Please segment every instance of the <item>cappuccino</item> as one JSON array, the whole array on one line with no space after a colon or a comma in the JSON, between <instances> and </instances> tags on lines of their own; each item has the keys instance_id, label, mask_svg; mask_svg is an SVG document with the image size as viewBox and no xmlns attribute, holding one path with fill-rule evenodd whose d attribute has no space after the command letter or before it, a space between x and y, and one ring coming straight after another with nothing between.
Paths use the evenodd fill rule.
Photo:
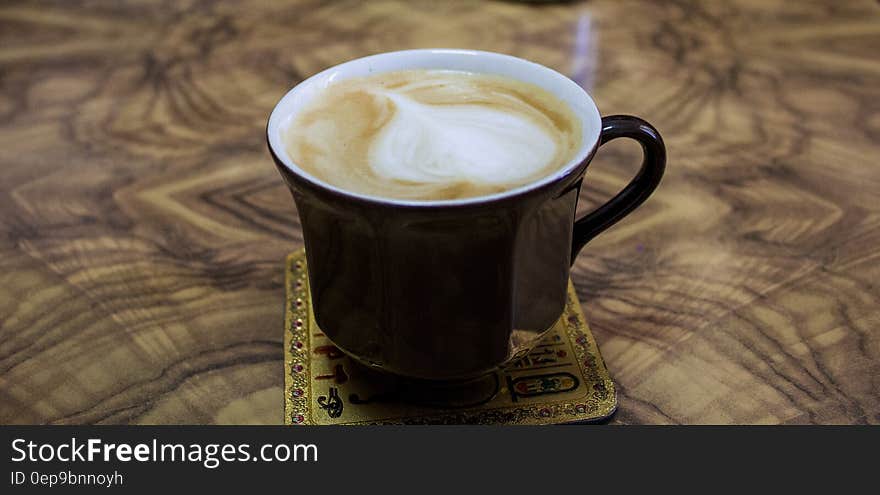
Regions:
<instances>
[{"instance_id":1,"label":"cappuccino","mask_svg":"<svg viewBox=\"0 0 880 495\"><path fill-rule=\"evenodd\" d=\"M580 146L582 125L570 108L555 96L537 86L500 76L445 70L406 70L340 81L322 89L308 105L293 118L284 135L285 146L291 159L307 173L338 188L366 195L411 200L436 200L475 197L506 191L538 180L554 172L571 160Z\"/></svg>"}]
</instances>

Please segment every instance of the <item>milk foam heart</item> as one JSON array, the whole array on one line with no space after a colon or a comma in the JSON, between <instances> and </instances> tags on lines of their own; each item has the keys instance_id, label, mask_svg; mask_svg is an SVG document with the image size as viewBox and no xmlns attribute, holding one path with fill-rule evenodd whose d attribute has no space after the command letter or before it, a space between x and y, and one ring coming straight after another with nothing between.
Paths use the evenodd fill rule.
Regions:
<instances>
[{"instance_id":1,"label":"milk foam heart","mask_svg":"<svg viewBox=\"0 0 880 495\"><path fill-rule=\"evenodd\" d=\"M466 181L476 184L505 184L526 179L542 169L554 159L557 147L552 136L547 131L524 116L477 105L460 105L438 106L419 103L405 96L390 92L383 94L394 104L395 114L377 136L370 150L369 163L374 173L388 179L419 183L445 183Z\"/></svg>"},{"instance_id":2,"label":"milk foam heart","mask_svg":"<svg viewBox=\"0 0 880 495\"><path fill-rule=\"evenodd\" d=\"M492 194L533 182L553 172L570 160L580 144L580 123L569 108L557 98L536 86L497 76L438 70L410 70L342 81L323 89L310 105L294 117L285 135L288 153L299 167L318 178L342 189L375 196L408 199L451 199Z\"/></svg>"}]
</instances>

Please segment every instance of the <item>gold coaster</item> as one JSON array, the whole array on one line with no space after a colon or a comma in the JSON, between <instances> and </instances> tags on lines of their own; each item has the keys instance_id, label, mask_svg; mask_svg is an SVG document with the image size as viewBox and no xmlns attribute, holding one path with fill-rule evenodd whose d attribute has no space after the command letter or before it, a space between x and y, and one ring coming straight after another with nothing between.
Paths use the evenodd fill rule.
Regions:
<instances>
[{"instance_id":1,"label":"gold coaster","mask_svg":"<svg viewBox=\"0 0 880 495\"><path fill-rule=\"evenodd\" d=\"M599 421L611 415L618 406L615 389L583 314L573 286L569 282L568 299L563 318L528 355L499 371L464 384L451 385L410 381L370 370L351 359L334 346L315 324L310 303L305 253L301 250L288 256L286 261L285 380L285 423L293 425L408 424L546 424Z\"/></svg>"}]
</instances>

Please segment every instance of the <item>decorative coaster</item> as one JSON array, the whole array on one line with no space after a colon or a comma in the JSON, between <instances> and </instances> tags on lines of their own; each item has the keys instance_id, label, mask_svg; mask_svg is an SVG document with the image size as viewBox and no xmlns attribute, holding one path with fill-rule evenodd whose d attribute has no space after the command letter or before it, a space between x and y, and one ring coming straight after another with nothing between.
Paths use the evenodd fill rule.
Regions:
<instances>
[{"instance_id":1,"label":"decorative coaster","mask_svg":"<svg viewBox=\"0 0 880 495\"><path fill-rule=\"evenodd\" d=\"M305 253L301 250L289 255L286 260L285 379L285 423L295 425L409 424L545 424L598 421L609 417L618 406L615 389L583 314L573 286L569 283L568 298L563 318L528 355L496 372L466 383L448 384L409 380L373 371L359 364L336 348L315 324L310 303Z\"/></svg>"}]
</instances>

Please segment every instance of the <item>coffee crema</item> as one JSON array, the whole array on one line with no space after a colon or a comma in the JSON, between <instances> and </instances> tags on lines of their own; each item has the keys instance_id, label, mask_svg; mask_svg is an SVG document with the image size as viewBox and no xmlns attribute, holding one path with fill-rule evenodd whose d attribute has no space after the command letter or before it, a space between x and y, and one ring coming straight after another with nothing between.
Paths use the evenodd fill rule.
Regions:
<instances>
[{"instance_id":1,"label":"coffee crema","mask_svg":"<svg viewBox=\"0 0 880 495\"><path fill-rule=\"evenodd\" d=\"M570 108L555 96L538 86L499 76L448 70L405 70L331 83L295 116L284 134L285 147L292 160L306 172L338 188L367 195L410 200L436 200L466 198L498 193L536 181L554 172L572 159L581 143L581 123Z\"/></svg>"}]
</instances>

